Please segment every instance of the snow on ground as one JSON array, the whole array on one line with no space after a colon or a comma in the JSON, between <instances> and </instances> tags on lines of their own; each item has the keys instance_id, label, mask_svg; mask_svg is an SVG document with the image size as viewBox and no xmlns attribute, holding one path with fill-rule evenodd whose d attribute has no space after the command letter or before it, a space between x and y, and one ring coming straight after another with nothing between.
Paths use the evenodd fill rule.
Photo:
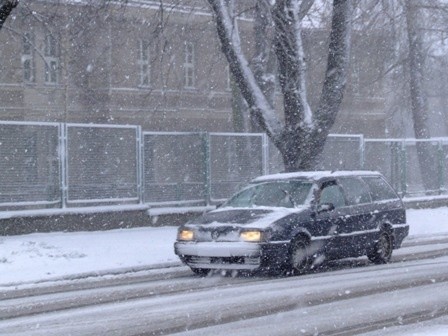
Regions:
<instances>
[{"instance_id":1,"label":"snow on ground","mask_svg":"<svg viewBox=\"0 0 448 336\"><path fill-rule=\"evenodd\" d=\"M389 327L382 330L362 334L362 336L423 336L448 336L448 317L442 317L436 319L410 324L405 326Z\"/></svg>"},{"instance_id":2,"label":"snow on ground","mask_svg":"<svg viewBox=\"0 0 448 336\"><path fill-rule=\"evenodd\" d=\"M410 226L410 235L421 235L439 233L444 232L448 232L448 207L443 207L435 209L407 209L407 221Z\"/></svg>"},{"instance_id":3,"label":"snow on ground","mask_svg":"<svg viewBox=\"0 0 448 336\"><path fill-rule=\"evenodd\" d=\"M82 232L66 233L62 232L48 233L37 233L25 235L0 237L0 288L14 284L39 282L49 280L55 280L71 276L103 274L113 271L136 270L164 265L178 265L179 261L173 250L173 245L176 235L176 227L150 227L94 232ZM410 235L426 235L444 232L448 232L448 208L407 210Z\"/></svg>"},{"instance_id":4,"label":"snow on ground","mask_svg":"<svg viewBox=\"0 0 448 336\"><path fill-rule=\"evenodd\" d=\"M179 263L177 256L173 253L173 245L176 235L176 227L159 227L155 228L140 228L90 232L70 232L38 233L16 236L8 236L0 237L0 286L13 283L25 283L42 281L86 273L106 273L113 270L119 271L124 269L151 266L156 267L168 263Z\"/></svg>"}]
</instances>

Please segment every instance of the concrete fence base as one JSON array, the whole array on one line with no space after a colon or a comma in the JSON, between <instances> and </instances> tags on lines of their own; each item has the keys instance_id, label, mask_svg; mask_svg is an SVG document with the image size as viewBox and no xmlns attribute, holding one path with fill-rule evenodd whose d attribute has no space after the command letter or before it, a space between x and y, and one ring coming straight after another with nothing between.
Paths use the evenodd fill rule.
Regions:
<instances>
[{"instance_id":1,"label":"concrete fence base","mask_svg":"<svg viewBox=\"0 0 448 336\"><path fill-rule=\"evenodd\" d=\"M85 231L96 231L116 229L124 229L137 227L158 226L178 226L192 218L198 216L209 208L204 207L196 208L176 208L151 210L146 206L142 206L132 206L128 207L124 206L96 209L83 208L52 211L23 211L0 213L0 236L26 234L38 232L49 232L64 231L68 232Z\"/></svg>"},{"instance_id":2,"label":"concrete fence base","mask_svg":"<svg viewBox=\"0 0 448 336\"><path fill-rule=\"evenodd\" d=\"M213 207L169 208L157 208L149 209L149 207L144 205L137 205L135 206L122 206L98 208L83 208L63 209L52 211L34 211L12 212L0 213L0 236L26 234L38 232L48 232L65 231L69 232L82 231L96 231L116 229L124 229L137 227L178 226L187 221L202 214L204 212L213 209ZM406 208L411 209L434 208L448 206L448 196L434 196L426 198L424 197L418 198L406 198L404 201Z\"/></svg>"}]
</instances>

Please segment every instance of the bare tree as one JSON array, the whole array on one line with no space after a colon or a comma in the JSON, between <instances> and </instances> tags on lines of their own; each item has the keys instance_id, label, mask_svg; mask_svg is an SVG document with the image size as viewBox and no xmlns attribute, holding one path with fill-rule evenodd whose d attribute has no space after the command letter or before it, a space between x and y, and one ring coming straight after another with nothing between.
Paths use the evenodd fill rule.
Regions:
<instances>
[{"instance_id":1,"label":"bare tree","mask_svg":"<svg viewBox=\"0 0 448 336\"><path fill-rule=\"evenodd\" d=\"M18 5L19 1L20 0L1 0L0 3L0 29L2 28L4 23L14 8Z\"/></svg>"},{"instance_id":2,"label":"bare tree","mask_svg":"<svg viewBox=\"0 0 448 336\"><path fill-rule=\"evenodd\" d=\"M365 34L370 34L374 31L378 31L385 47L383 51L376 55L380 71L377 76L365 76L364 86L383 82L386 89L382 94L388 99L385 107L388 112L389 122L387 126L391 137L403 137L413 132L417 140L416 147L417 157L425 190L430 191L437 190L440 186L438 166L440 165L435 146L427 140L441 127L435 127L436 112L440 114L444 113L443 108L437 107L437 99L443 100L447 93L442 89L444 81L440 78L446 72L443 66L446 55L445 41L448 31L446 27L448 8L445 0L362 0L357 9L362 11L355 23L356 27ZM375 52L369 49L369 54ZM381 50L378 42L377 49ZM373 58L368 60L373 63Z\"/></svg>"},{"instance_id":3,"label":"bare tree","mask_svg":"<svg viewBox=\"0 0 448 336\"><path fill-rule=\"evenodd\" d=\"M231 72L237 83L253 117L267 134L281 153L286 171L313 169L321 152L341 105L346 82L350 48L352 0L334 0L327 65L321 95L315 112L310 108L307 97L306 64L302 42L302 23L304 16L312 1L286 0L279 0L273 5L266 1L274 24L274 37L275 53L278 64L278 80L283 98L284 123L278 116L271 102L250 67L242 49L238 30L231 15L231 0L207 0L215 14L218 35Z\"/></svg>"},{"instance_id":4,"label":"bare tree","mask_svg":"<svg viewBox=\"0 0 448 336\"><path fill-rule=\"evenodd\" d=\"M410 78L411 108L414 124L415 135L417 139L428 139L430 136L428 126L428 116L426 96L424 88L424 65L425 61L423 48L422 33L418 26L418 8L415 0L406 0L405 2L407 30L409 46L409 62Z\"/></svg>"},{"instance_id":5,"label":"bare tree","mask_svg":"<svg viewBox=\"0 0 448 336\"><path fill-rule=\"evenodd\" d=\"M418 26L419 22L419 3L415 0L405 0L406 22L407 31L409 46L409 76L410 80L409 84L411 108L414 130L416 139L429 139L430 137L428 109L427 98L424 86L425 76L425 54L423 46L423 42L422 29ZM417 153L424 186L427 191L433 191L438 189L437 172L437 164L432 157L432 143L423 141L416 143Z\"/></svg>"}]
</instances>

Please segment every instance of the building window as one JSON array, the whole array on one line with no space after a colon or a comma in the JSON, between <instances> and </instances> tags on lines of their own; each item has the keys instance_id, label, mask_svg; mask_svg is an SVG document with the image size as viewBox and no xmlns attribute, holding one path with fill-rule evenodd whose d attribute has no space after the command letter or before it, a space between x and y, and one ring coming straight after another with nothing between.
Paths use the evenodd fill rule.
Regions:
<instances>
[{"instance_id":1,"label":"building window","mask_svg":"<svg viewBox=\"0 0 448 336\"><path fill-rule=\"evenodd\" d=\"M184 70L184 87L189 88L194 88L195 86L195 73L194 54L195 52L194 48L194 44L190 42L186 42L188 43L185 43L185 49Z\"/></svg>"},{"instance_id":2,"label":"building window","mask_svg":"<svg viewBox=\"0 0 448 336\"><path fill-rule=\"evenodd\" d=\"M51 35L47 35L45 39L45 49L44 53L45 59L45 82L53 84L58 83L58 71L59 67L58 52L58 45L57 41L55 37Z\"/></svg>"},{"instance_id":3,"label":"building window","mask_svg":"<svg viewBox=\"0 0 448 336\"><path fill-rule=\"evenodd\" d=\"M149 42L144 40L140 40L139 43L139 58L138 62L140 71L140 86L143 87L148 87L150 84L150 44Z\"/></svg>"},{"instance_id":4,"label":"building window","mask_svg":"<svg viewBox=\"0 0 448 336\"><path fill-rule=\"evenodd\" d=\"M34 70L35 69L34 64L34 37L32 33L27 32L23 34L22 41L22 59L21 57L23 72L23 78L25 83L31 83L35 81Z\"/></svg>"}]
</instances>

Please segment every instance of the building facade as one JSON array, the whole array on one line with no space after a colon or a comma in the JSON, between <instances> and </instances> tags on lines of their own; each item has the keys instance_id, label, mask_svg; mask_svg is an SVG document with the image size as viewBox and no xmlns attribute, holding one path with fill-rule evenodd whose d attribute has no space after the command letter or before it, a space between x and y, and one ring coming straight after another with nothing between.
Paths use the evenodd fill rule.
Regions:
<instances>
[{"instance_id":1,"label":"building facade","mask_svg":"<svg viewBox=\"0 0 448 336\"><path fill-rule=\"evenodd\" d=\"M19 5L0 34L1 51L0 70L0 120L127 124L140 125L147 131L235 131L231 83L226 61L221 53L212 14L203 0L161 2L157 1L129 1L124 5L100 1L89 2L77 1L46 1L41 0ZM384 81L378 81L372 85L364 85L383 68L382 57L387 57L387 51L374 48L374 38L381 39L378 35L367 39L354 35L352 69L342 109L332 132L363 134L368 137L385 137L387 126L386 103ZM304 34L309 65L310 101L316 103L320 92L325 68L328 32L321 29L308 29ZM240 24L245 34L252 34L252 21L243 19ZM373 49L382 55L376 58L371 57ZM246 43L246 48L250 56L251 45Z\"/></svg>"}]
</instances>

